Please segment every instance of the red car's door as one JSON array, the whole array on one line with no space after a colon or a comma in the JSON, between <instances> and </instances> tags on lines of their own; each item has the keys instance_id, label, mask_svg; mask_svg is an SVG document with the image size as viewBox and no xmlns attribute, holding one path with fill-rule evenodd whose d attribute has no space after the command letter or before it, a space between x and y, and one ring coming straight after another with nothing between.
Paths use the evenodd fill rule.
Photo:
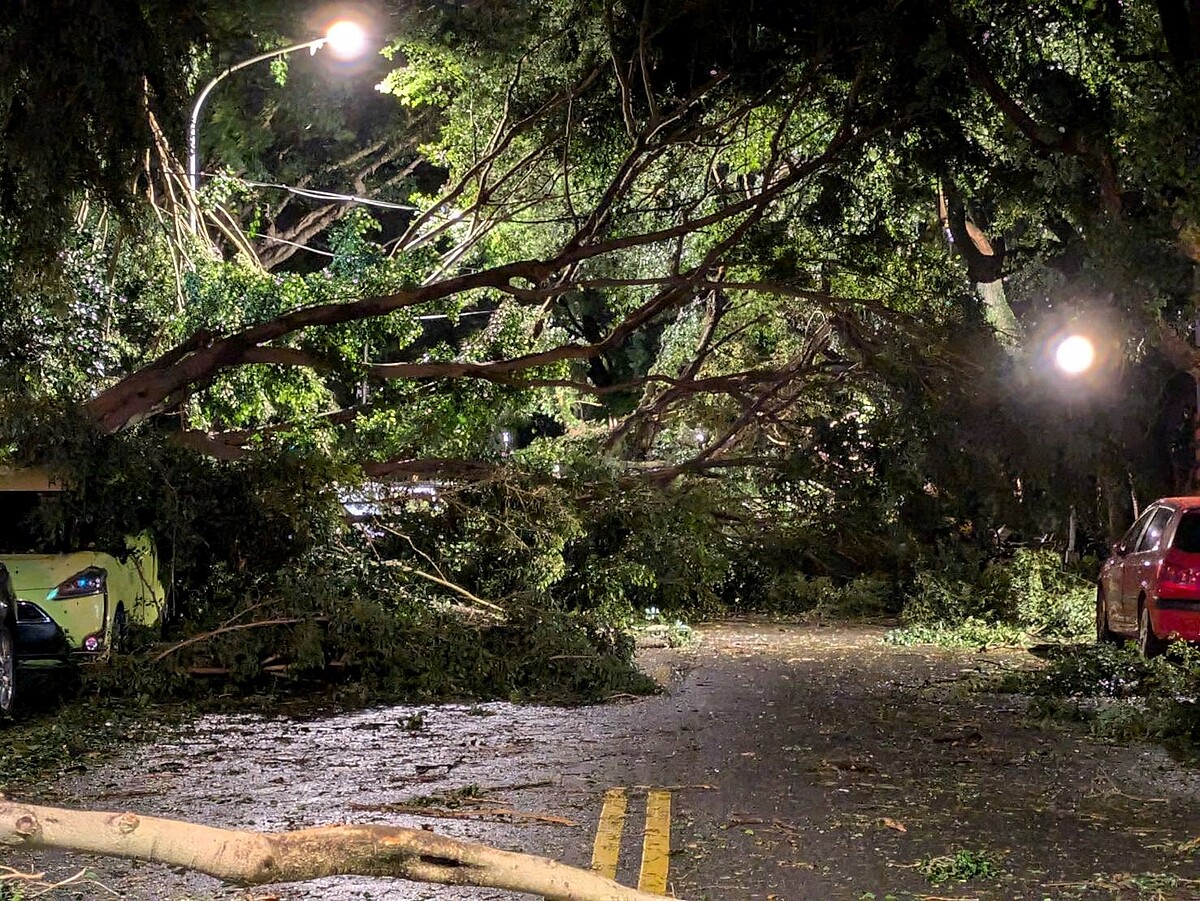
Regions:
<instances>
[{"instance_id":1,"label":"red car's door","mask_svg":"<svg viewBox=\"0 0 1200 901\"><path fill-rule=\"evenodd\" d=\"M1100 574L1101 591L1106 607L1108 621L1111 627L1124 631L1129 631L1131 624L1122 601L1124 590L1124 571L1126 561L1136 546L1139 538L1155 511L1155 508L1149 508L1141 515L1114 547L1112 556L1106 562Z\"/></svg>"},{"instance_id":2,"label":"red car's door","mask_svg":"<svg viewBox=\"0 0 1200 901\"><path fill-rule=\"evenodd\" d=\"M1169 507L1152 507L1147 510L1149 516L1148 521L1132 550L1124 557L1122 569L1121 620L1137 628L1139 600L1146 590L1162 560L1161 541L1165 529L1175 511Z\"/></svg>"}]
</instances>

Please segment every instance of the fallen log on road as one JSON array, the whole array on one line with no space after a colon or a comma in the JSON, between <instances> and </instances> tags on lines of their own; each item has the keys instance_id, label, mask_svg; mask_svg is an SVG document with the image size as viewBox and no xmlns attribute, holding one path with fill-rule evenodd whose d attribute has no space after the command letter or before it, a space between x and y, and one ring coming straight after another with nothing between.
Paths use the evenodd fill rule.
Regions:
<instances>
[{"instance_id":1,"label":"fallen log on road","mask_svg":"<svg viewBox=\"0 0 1200 901\"><path fill-rule=\"evenodd\" d=\"M598 874L538 856L500 850L418 829L379 825L335 825L278 833L268 833L218 828L195 823L117 812L81 811L17 803L0 797L0 845L57 849L156 862L200 872L240 886L302 881L337 875L387 877L458 886L479 886L531 894L558 901L657 901L657 897L619 884Z\"/></svg>"}]
</instances>

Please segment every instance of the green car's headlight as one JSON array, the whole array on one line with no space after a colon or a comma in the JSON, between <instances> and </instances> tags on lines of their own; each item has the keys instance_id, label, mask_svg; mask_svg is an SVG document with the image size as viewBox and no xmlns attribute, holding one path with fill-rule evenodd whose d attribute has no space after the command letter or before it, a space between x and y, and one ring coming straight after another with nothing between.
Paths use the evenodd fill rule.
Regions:
<instances>
[{"instance_id":1,"label":"green car's headlight","mask_svg":"<svg viewBox=\"0 0 1200 901\"><path fill-rule=\"evenodd\" d=\"M47 596L47 600L60 600L99 594L105 590L105 583L107 572L102 568L93 566L85 569L73 575L56 586Z\"/></svg>"}]
</instances>

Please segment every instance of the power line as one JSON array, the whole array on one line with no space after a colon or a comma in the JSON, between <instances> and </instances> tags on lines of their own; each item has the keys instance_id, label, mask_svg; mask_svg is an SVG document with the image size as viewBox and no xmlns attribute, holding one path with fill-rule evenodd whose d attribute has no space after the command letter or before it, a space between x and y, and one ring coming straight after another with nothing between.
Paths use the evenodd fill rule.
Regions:
<instances>
[{"instance_id":1,"label":"power line","mask_svg":"<svg viewBox=\"0 0 1200 901\"><path fill-rule=\"evenodd\" d=\"M378 200L357 195L344 194L336 192L317 189L309 189L285 184L257 182L234 177L234 180L249 187L256 188L282 190L303 198L331 201L359 203L365 205L389 209L419 212L420 208L415 206Z\"/></svg>"}]
</instances>

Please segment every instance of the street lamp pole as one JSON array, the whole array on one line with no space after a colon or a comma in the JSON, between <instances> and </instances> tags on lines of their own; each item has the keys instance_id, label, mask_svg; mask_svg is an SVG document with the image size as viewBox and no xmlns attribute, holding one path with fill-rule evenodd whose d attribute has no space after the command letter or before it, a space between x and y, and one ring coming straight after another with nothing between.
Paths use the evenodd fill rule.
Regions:
<instances>
[{"instance_id":1,"label":"street lamp pole","mask_svg":"<svg viewBox=\"0 0 1200 901\"><path fill-rule=\"evenodd\" d=\"M348 20L342 20L334 23L323 37L263 53L237 63L225 69L207 83L198 95L192 107L187 135L188 175L189 183L194 196L200 189L200 174L198 137L200 116L205 102L212 91L221 81L231 74L254 64L307 49L313 54L328 43L336 55L343 58L348 58L360 53L365 42L365 34L361 26ZM197 227L197 209L193 203L191 214L191 227L194 232Z\"/></svg>"},{"instance_id":2,"label":"street lamp pole","mask_svg":"<svg viewBox=\"0 0 1200 901\"><path fill-rule=\"evenodd\" d=\"M200 178L198 152L198 137L199 121L203 106L209 95L219 82L231 74L254 64L304 49L310 49L314 53L328 40L323 38L286 47L258 55L240 62L227 68L207 83L198 96L192 107L187 136L188 162L188 175L193 192L198 191Z\"/></svg>"}]
</instances>

